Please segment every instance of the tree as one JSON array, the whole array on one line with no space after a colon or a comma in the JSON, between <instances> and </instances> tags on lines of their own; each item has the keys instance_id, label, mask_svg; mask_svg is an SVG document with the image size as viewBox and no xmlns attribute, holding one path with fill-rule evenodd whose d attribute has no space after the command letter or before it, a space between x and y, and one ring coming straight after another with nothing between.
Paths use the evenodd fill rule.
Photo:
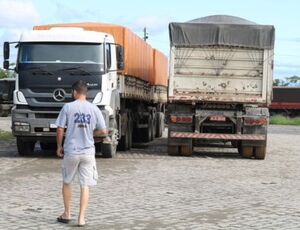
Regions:
<instances>
[{"instance_id":1,"label":"tree","mask_svg":"<svg viewBox=\"0 0 300 230\"><path fill-rule=\"evenodd\" d=\"M273 86L287 86L290 84L284 80L280 79L274 79L273 82Z\"/></svg>"},{"instance_id":2,"label":"tree","mask_svg":"<svg viewBox=\"0 0 300 230\"><path fill-rule=\"evenodd\" d=\"M0 69L0 80L2 78L6 78L7 76L7 71L1 68Z\"/></svg>"},{"instance_id":3,"label":"tree","mask_svg":"<svg viewBox=\"0 0 300 230\"><path fill-rule=\"evenodd\" d=\"M300 84L300 77L295 75L294 76L286 78L290 83L298 84L297 83L299 82Z\"/></svg>"},{"instance_id":4,"label":"tree","mask_svg":"<svg viewBox=\"0 0 300 230\"><path fill-rule=\"evenodd\" d=\"M10 63L10 67L11 69L9 70L5 70L7 69L0 68L0 79L3 78L10 78L14 77L14 72L15 71L11 70L12 69L15 67L15 63Z\"/></svg>"},{"instance_id":5,"label":"tree","mask_svg":"<svg viewBox=\"0 0 300 230\"><path fill-rule=\"evenodd\" d=\"M291 77L287 77L283 79L278 79L278 78L273 80L273 86L296 86L300 84L300 77L295 75Z\"/></svg>"}]
</instances>

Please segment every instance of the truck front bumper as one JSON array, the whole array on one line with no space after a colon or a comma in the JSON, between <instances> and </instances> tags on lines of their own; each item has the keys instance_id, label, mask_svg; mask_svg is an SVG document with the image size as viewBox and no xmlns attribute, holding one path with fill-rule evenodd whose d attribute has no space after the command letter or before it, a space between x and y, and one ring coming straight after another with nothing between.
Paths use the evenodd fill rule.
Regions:
<instances>
[{"instance_id":1,"label":"truck front bumper","mask_svg":"<svg viewBox=\"0 0 300 230\"><path fill-rule=\"evenodd\" d=\"M33 111L29 109L18 109L15 107L13 107L12 112L12 132L14 136L19 136L25 139L30 140L44 140L51 141L55 142L56 132L56 127L55 123L59 113L59 111L49 111L51 110L43 111ZM101 109L102 114L104 119L108 128L109 115L108 111L104 109ZM22 130L21 126L27 127Z\"/></svg>"},{"instance_id":2,"label":"truck front bumper","mask_svg":"<svg viewBox=\"0 0 300 230\"><path fill-rule=\"evenodd\" d=\"M47 140L55 141L56 133L56 129L55 122L59 112L57 111L33 111L29 109L19 109L13 106L12 113L12 132L14 136L19 136L27 140Z\"/></svg>"}]
</instances>

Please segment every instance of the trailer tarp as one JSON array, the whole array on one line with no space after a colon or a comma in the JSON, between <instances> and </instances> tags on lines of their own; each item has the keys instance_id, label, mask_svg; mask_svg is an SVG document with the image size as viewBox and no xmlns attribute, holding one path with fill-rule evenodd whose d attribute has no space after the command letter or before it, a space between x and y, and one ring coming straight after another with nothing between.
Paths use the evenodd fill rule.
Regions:
<instances>
[{"instance_id":1,"label":"trailer tarp","mask_svg":"<svg viewBox=\"0 0 300 230\"><path fill-rule=\"evenodd\" d=\"M172 46L188 46L211 45L226 45L244 47L263 49L273 49L274 46L275 32L274 26L270 25L259 25L241 18L229 16L215 15L217 16L211 16L194 20L184 23L169 23L169 31L170 41Z\"/></svg>"}]
</instances>

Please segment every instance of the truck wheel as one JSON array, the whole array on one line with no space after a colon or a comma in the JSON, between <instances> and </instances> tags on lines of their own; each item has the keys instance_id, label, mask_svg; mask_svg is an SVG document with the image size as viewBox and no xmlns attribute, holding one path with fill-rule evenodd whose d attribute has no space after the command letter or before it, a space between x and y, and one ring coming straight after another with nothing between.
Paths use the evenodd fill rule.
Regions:
<instances>
[{"instance_id":1,"label":"truck wheel","mask_svg":"<svg viewBox=\"0 0 300 230\"><path fill-rule=\"evenodd\" d=\"M253 155L253 147L249 146L244 146L240 147L241 154L243 158L251 158Z\"/></svg>"},{"instance_id":2,"label":"truck wheel","mask_svg":"<svg viewBox=\"0 0 300 230\"><path fill-rule=\"evenodd\" d=\"M55 150L56 149L56 145L57 144L53 143L40 142L41 149L44 150Z\"/></svg>"},{"instance_id":3,"label":"truck wheel","mask_svg":"<svg viewBox=\"0 0 300 230\"><path fill-rule=\"evenodd\" d=\"M132 146L133 138L133 122L131 116L129 117L128 132L128 150L130 150Z\"/></svg>"},{"instance_id":4,"label":"truck wheel","mask_svg":"<svg viewBox=\"0 0 300 230\"><path fill-rule=\"evenodd\" d=\"M95 149L96 155L101 155L101 143L95 143Z\"/></svg>"},{"instance_id":5,"label":"truck wheel","mask_svg":"<svg viewBox=\"0 0 300 230\"><path fill-rule=\"evenodd\" d=\"M20 138L20 137L17 137L17 149L20 156L24 156L32 154L34 150L35 142L36 141L25 141Z\"/></svg>"},{"instance_id":6,"label":"truck wheel","mask_svg":"<svg viewBox=\"0 0 300 230\"><path fill-rule=\"evenodd\" d=\"M255 147L255 159L265 160L263 159L265 159L266 151L266 146L259 146Z\"/></svg>"},{"instance_id":7,"label":"truck wheel","mask_svg":"<svg viewBox=\"0 0 300 230\"><path fill-rule=\"evenodd\" d=\"M168 155L172 156L176 156L180 155L179 152L179 146L168 145Z\"/></svg>"},{"instance_id":8,"label":"truck wheel","mask_svg":"<svg viewBox=\"0 0 300 230\"><path fill-rule=\"evenodd\" d=\"M231 144L233 148L238 148L238 141L231 141Z\"/></svg>"},{"instance_id":9,"label":"truck wheel","mask_svg":"<svg viewBox=\"0 0 300 230\"><path fill-rule=\"evenodd\" d=\"M141 129L141 137L143 142L149 142L151 141L152 131L152 127L151 129L152 124L152 120L150 114L148 117L148 127L146 128Z\"/></svg>"},{"instance_id":10,"label":"truck wheel","mask_svg":"<svg viewBox=\"0 0 300 230\"><path fill-rule=\"evenodd\" d=\"M116 156L118 141L118 133L117 124L115 120L113 122L113 134L112 132L110 139L111 137L111 143L101 143L101 147L102 157L105 158L112 158Z\"/></svg>"},{"instance_id":11,"label":"truck wheel","mask_svg":"<svg viewBox=\"0 0 300 230\"><path fill-rule=\"evenodd\" d=\"M130 149L132 145L132 120L130 116L128 116L126 128L125 133L125 135L121 136L121 138L117 147L119 151L126 151Z\"/></svg>"},{"instance_id":12,"label":"truck wheel","mask_svg":"<svg viewBox=\"0 0 300 230\"><path fill-rule=\"evenodd\" d=\"M7 117L9 113L9 111L2 111L1 113L1 117Z\"/></svg>"},{"instance_id":13,"label":"truck wheel","mask_svg":"<svg viewBox=\"0 0 300 230\"><path fill-rule=\"evenodd\" d=\"M193 148L192 145L185 145L181 146L181 155L184 156L191 156L193 152Z\"/></svg>"},{"instance_id":14,"label":"truck wheel","mask_svg":"<svg viewBox=\"0 0 300 230\"><path fill-rule=\"evenodd\" d=\"M116 154L116 145L114 144L110 144L102 143L101 146L101 150L103 158L114 158Z\"/></svg>"},{"instance_id":15,"label":"truck wheel","mask_svg":"<svg viewBox=\"0 0 300 230\"><path fill-rule=\"evenodd\" d=\"M154 139L156 135L156 129L157 121L156 116L151 116L151 141L154 140Z\"/></svg>"},{"instance_id":16,"label":"truck wheel","mask_svg":"<svg viewBox=\"0 0 300 230\"><path fill-rule=\"evenodd\" d=\"M162 137L162 136L164 129L164 114L160 112L158 113L157 114L157 120L156 133L156 137Z\"/></svg>"},{"instance_id":17,"label":"truck wheel","mask_svg":"<svg viewBox=\"0 0 300 230\"><path fill-rule=\"evenodd\" d=\"M128 126L125 131L125 135L122 136L117 147L118 147L118 150L123 151L127 151L129 148L129 137Z\"/></svg>"}]
</instances>

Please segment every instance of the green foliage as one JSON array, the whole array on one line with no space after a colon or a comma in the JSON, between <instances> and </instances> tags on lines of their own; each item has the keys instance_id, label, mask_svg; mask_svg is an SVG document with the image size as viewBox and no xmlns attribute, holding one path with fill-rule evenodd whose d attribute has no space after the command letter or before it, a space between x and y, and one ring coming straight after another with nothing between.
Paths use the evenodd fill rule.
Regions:
<instances>
[{"instance_id":1,"label":"green foliage","mask_svg":"<svg viewBox=\"0 0 300 230\"><path fill-rule=\"evenodd\" d=\"M296 86L300 84L300 77L295 75L294 76L285 78L283 79L274 79L273 82L273 86Z\"/></svg>"},{"instance_id":2,"label":"green foliage","mask_svg":"<svg viewBox=\"0 0 300 230\"><path fill-rule=\"evenodd\" d=\"M300 77L299 77L295 75L294 76L286 78L288 81L292 83L296 83L300 82Z\"/></svg>"},{"instance_id":3,"label":"green foliage","mask_svg":"<svg viewBox=\"0 0 300 230\"><path fill-rule=\"evenodd\" d=\"M13 71L11 70L7 70L0 68L0 79L5 78L9 78L13 77Z\"/></svg>"},{"instance_id":4,"label":"green foliage","mask_svg":"<svg viewBox=\"0 0 300 230\"><path fill-rule=\"evenodd\" d=\"M14 137L11 132L4 131L0 130L0 140L4 140L4 141L13 139Z\"/></svg>"},{"instance_id":5,"label":"green foliage","mask_svg":"<svg viewBox=\"0 0 300 230\"><path fill-rule=\"evenodd\" d=\"M290 84L284 80L280 79L274 79L273 82L273 86L287 86Z\"/></svg>"},{"instance_id":6,"label":"green foliage","mask_svg":"<svg viewBox=\"0 0 300 230\"><path fill-rule=\"evenodd\" d=\"M2 78L6 78L7 76L7 71L3 69L0 68L0 80Z\"/></svg>"},{"instance_id":7,"label":"green foliage","mask_svg":"<svg viewBox=\"0 0 300 230\"><path fill-rule=\"evenodd\" d=\"M291 118L282 116L280 115L275 115L270 118L270 124L277 125L300 125L300 117Z\"/></svg>"}]
</instances>

